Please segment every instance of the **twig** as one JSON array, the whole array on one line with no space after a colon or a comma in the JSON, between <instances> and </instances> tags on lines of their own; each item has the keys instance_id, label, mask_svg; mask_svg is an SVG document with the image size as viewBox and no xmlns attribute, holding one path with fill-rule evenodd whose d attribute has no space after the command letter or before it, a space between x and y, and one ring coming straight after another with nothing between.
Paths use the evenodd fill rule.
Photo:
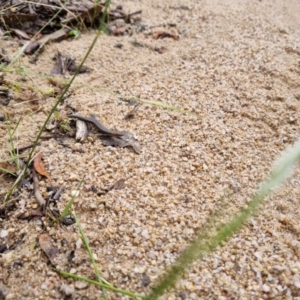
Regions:
<instances>
[{"instance_id":1,"label":"twig","mask_svg":"<svg viewBox=\"0 0 300 300\"><path fill-rule=\"evenodd\" d=\"M63 184L58 190L53 197L53 200L57 200L60 196L64 190L65 188L65 187Z\"/></svg>"},{"instance_id":2,"label":"twig","mask_svg":"<svg viewBox=\"0 0 300 300\"><path fill-rule=\"evenodd\" d=\"M16 148L15 147L14 152L19 153L23 152L24 151L33 147L34 145L35 144L30 144L30 145L22 147L23 148ZM39 145L40 145L40 143L36 144Z\"/></svg>"}]
</instances>

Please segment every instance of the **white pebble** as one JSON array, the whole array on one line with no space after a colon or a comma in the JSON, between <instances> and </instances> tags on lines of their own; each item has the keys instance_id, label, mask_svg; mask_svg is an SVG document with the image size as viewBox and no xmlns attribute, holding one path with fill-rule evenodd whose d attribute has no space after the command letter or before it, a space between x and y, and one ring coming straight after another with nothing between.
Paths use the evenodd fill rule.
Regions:
<instances>
[{"instance_id":1,"label":"white pebble","mask_svg":"<svg viewBox=\"0 0 300 300\"><path fill-rule=\"evenodd\" d=\"M78 190L75 190L71 191L71 196L74 197L78 197L79 195L79 191Z\"/></svg>"},{"instance_id":2,"label":"white pebble","mask_svg":"<svg viewBox=\"0 0 300 300\"><path fill-rule=\"evenodd\" d=\"M144 229L141 233L141 234L145 239L149 239L150 237L150 236L147 229Z\"/></svg>"},{"instance_id":3,"label":"white pebble","mask_svg":"<svg viewBox=\"0 0 300 300\"><path fill-rule=\"evenodd\" d=\"M1 238L6 238L4 237L8 236L8 230L1 230L0 235Z\"/></svg>"},{"instance_id":4,"label":"white pebble","mask_svg":"<svg viewBox=\"0 0 300 300\"><path fill-rule=\"evenodd\" d=\"M80 239L79 238L76 242L76 248L79 249L80 248L82 244L82 240Z\"/></svg>"},{"instance_id":5,"label":"white pebble","mask_svg":"<svg viewBox=\"0 0 300 300\"><path fill-rule=\"evenodd\" d=\"M268 285L264 284L262 287L263 291L267 293L270 291L270 287Z\"/></svg>"},{"instance_id":6,"label":"white pebble","mask_svg":"<svg viewBox=\"0 0 300 300\"><path fill-rule=\"evenodd\" d=\"M85 282L80 281L76 281L75 284L75 288L81 290L87 288L89 284Z\"/></svg>"},{"instance_id":7,"label":"white pebble","mask_svg":"<svg viewBox=\"0 0 300 300\"><path fill-rule=\"evenodd\" d=\"M260 252L255 252L254 255L258 260L262 260L262 256Z\"/></svg>"},{"instance_id":8,"label":"white pebble","mask_svg":"<svg viewBox=\"0 0 300 300\"><path fill-rule=\"evenodd\" d=\"M300 288L300 276L297 274L296 273L293 277L294 283L294 285L298 288Z\"/></svg>"},{"instance_id":9,"label":"white pebble","mask_svg":"<svg viewBox=\"0 0 300 300\"><path fill-rule=\"evenodd\" d=\"M70 296L75 292L74 285L72 284L68 285L62 285L60 288L60 289L66 296Z\"/></svg>"}]
</instances>

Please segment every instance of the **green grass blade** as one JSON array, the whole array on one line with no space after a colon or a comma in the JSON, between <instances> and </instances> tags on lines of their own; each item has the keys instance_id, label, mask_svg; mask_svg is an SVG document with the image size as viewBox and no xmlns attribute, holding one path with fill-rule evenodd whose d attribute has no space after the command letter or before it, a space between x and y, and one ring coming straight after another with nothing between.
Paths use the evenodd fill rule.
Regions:
<instances>
[{"instance_id":1,"label":"green grass blade","mask_svg":"<svg viewBox=\"0 0 300 300\"><path fill-rule=\"evenodd\" d=\"M9 174L15 177L18 175L16 174L11 171L4 168L0 167L0 170L5 173Z\"/></svg>"},{"instance_id":2,"label":"green grass blade","mask_svg":"<svg viewBox=\"0 0 300 300\"><path fill-rule=\"evenodd\" d=\"M89 245L89 244L88 240L80 223L74 212L73 215L76 221L77 226L79 230L81 237L86 248L87 248L88 254L92 263L94 270L95 273L99 282L102 283L106 283L104 284L112 286L110 283L103 278L101 276L97 265L95 261L93 253ZM102 287L102 294L104 299L108 299L107 298L106 292L104 287Z\"/></svg>"},{"instance_id":3,"label":"green grass blade","mask_svg":"<svg viewBox=\"0 0 300 300\"><path fill-rule=\"evenodd\" d=\"M12 129L6 115L6 122L7 130L9 137L10 148L9 151L10 156L13 160L17 168L18 171L19 167L18 153L16 153L14 143L13 137L17 129L20 124L21 120L22 122L22 117L20 117L14 129Z\"/></svg>"},{"instance_id":4,"label":"green grass blade","mask_svg":"<svg viewBox=\"0 0 300 300\"><path fill-rule=\"evenodd\" d=\"M88 278L81 276L56 269L55 270L55 271L64 276L79 280L96 285L112 291L115 292L120 293L127 296L135 298L145 299L149 299L147 296L136 294L129 291L118 288L112 287L114 286L104 284L97 281L92 280ZM157 298L153 298L150 300L158 300Z\"/></svg>"},{"instance_id":5,"label":"green grass blade","mask_svg":"<svg viewBox=\"0 0 300 300\"><path fill-rule=\"evenodd\" d=\"M273 189L277 187L291 174L293 167L300 159L300 141L299 139L288 152L283 154L279 161L275 163L270 174L261 187L248 204L246 208L242 209L235 217L218 231L216 235L209 237L205 237L200 233L195 239L184 251L159 283L151 291L147 299L155 298L163 294L168 289L174 286L176 282L190 264L197 259L201 258L210 253L224 241L225 241L240 229L253 214L262 203L265 197L271 193Z\"/></svg>"},{"instance_id":6,"label":"green grass blade","mask_svg":"<svg viewBox=\"0 0 300 300\"><path fill-rule=\"evenodd\" d=\"M67 204L62 213L59 217L54 220L54 222L57 222L61 220L65 217L69 215L71 210L72 204L73 206L74 201L77 196L77 194L75 194ZM80 182L76 191L76 193L78 192L79 194L79 191L83 182L83 178Z\"/></svg>"},{"instance_id":7,"label":"green grass blade","mask_svg":"<svg viewBox=\"0 0 300 300\"><path fill-rule=\"evenodd\" d=\"M25 167L23 175L24 174L26 174L31 159L38 143L42 134L44 131L51 117L56 110L58 106L64 98L65 95L82 68L82 67L90 54L96 43L101 33L101 29L102 19L101 22L99 29L98 29L94 38L91 45L90 46L81 62L71 79L63 90L58 99L52 108L41 128L38 133L34 142L34 144L29 154L29 157ZM104 14L107 14L110 3L110 0L106 1ZM13 191L6 196L6 201L8 201ZM14 184L14 187L18 185L19 181ZM103 22L105 20L104 16L103 18ZM23 178L22 176L20 180L24 179Z\"/></svg>"}]
</instances>

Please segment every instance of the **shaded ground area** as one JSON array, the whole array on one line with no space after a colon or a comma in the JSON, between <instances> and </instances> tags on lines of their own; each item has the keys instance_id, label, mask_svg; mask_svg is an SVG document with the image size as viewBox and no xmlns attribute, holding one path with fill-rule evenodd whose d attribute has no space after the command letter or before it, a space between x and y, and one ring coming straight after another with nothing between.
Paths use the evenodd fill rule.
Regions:
<instances>
[{"instance_id":1,"label":"shaded ground area","mask_svg":"<svg viewBox=\"0 0 300 300\"><path fill-rule=\"evenodd\" d=\"M216 1L209 1L137 1L113 2L114 6L120 4L129 12L142 10L140 24L113 24L113 30L127 28L121 36L101 36L86 63L89 72L78 75L67 99L58 107L59 118L66 119L67 115L74 112L87 117L93 115L111 129L131 131L140 143L141 153L137 154L129 147L104 146L94 130L86 142L76 142L74 137L43 139L38 149L44 153L44 164L52 180L40 179L40 189L45 199L48 194L47 187L65 185L65 190L56 205L61 212L76 190L81 179L85 181L73 207L85 231L103 276L115 286L139 293L145 293L207 221L213 210L225 209L224 222L245 205L281 151L299 137L299 103L300 99L299 74L300 37L298 15L300 8L296 1ZM210 256L194 265L174 289L161 299L300 299L299 218L299 197L300 173L298 167L292 178L278 191L268 199L260 214L253 218L243 230ZM95 279L92 267L75 225L67 226L52 226L47 217L19 220L19 215L37 207L36 201L24 187L16 194L6 214L1 216L0 245L9 246L0 257L0 293L11 299L101 299L101 293L96 287L61 277L54 272L50 263L37 242L42 233L48 233L59 252L56 266L61 269ZM69 72L56 77L50 76L54 64L52 59L58 50L80 62L94 38L95 32L83 33L79 38L46 45L35 64L29 62L32 57L22 57L13 71L9 67L4 77L10 84L12 99L7 106L1 105L1 112L6 113L13 125L22 117L15 138L15 146L24 147L32 142L60 92L65 79L71 78ZM0 127L1 161L8 159L8 126L2 121ZM1 45L10 57L20 48L17 39L1 39ZM14 180L3 175L0 179L1 202ZM131 97L147 101L140 106L132 119L123 119L133 109ZM149 103L155 101L184 109L188 113L168 110ZM166 31L179 38L154 39L153 35L159 31ZM108 190L120 179L125 179L125 188ZM121 295L110 293L109 299L128 299Z\"/></svg>"}]
</instances>

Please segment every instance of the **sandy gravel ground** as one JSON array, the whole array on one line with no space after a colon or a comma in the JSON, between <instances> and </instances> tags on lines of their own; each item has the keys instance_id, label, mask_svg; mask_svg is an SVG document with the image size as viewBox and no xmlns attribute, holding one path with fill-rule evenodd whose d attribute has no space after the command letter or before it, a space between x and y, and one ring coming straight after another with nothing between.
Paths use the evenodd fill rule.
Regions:
<instances>
[{"instance_id":1,"label":"sandy gravel ground","mask_svg":"<svg viewBox=\"0 0 300 300\"><path fill-rule=\"evenodd\" d=\"M66 116L72 106L82 116L94 115L108 127L133 132L141 145L141 154L136 154L129 148L105 147L93 133L88 141L80 143L71 138L61 141L56 139L44 140L39 148L44 154L44 161L54 186L66 185L66 189L57 206L62 211L83 177L85 182L73 207L88 237L103 276L115 286L139 293L145 293L168 266L173 262L197 231L203 227L212 211L226 208L225 221L245 205L281 151L299 137L300 97L300 6L297 0L257 1L186 0L182 1L114 1L113 5L122 4L126 11L142 10L141 24L146 25L146 32L136 32L136 27L132 25L132 35L121 37L101 36L87 62L92 72L79 75L68 99L59 108L61 115ZM300 299L300 227L299 223L300 171L299 167L284 187L268 198L260 213L240 232L210 256L194 264L174 289L161 299ZM5 299L100 299L102 295L97 288L58 276L36 242L42 232L48 232L59 251L58 268L95 279L88 256L75 225L51 227L45 218L26 221L16 218L20 213L36 207L35 199L24 188L8 218L0 221L0 244L16 245L14 249L5 252L0 257L0 295ZM27 56L19 62L29 73L35 85L44 89L52 87L47 80L53 65L52 58L57 49L81 60L92 41L94 32L82 34L79 39L48 45L36 65L29 64ZM54 98L46 97L39 112L34 112L30 103L12 101L7 109L14 124L22 116L16 142L20 147L31 143L54 102ZM132 120L124 120L124 116L133 108L124 100L125 96L161 102L186 110L190 113L177 112L144 103ZM154 40L147 34L161 29L178 34L180 40L166 39ZM0 125L1 160L7 157L8 134L3 121ZM100 195L95 192L110 186L120 179L125 179L125 188ZM18 46L16 39L1 42L7 49L16 50ZM12 182L2 176L0 180L1 192L5 191ZM6 77L22 82L24 75L6 74ZM41 190L45 196L48 180L40 180ZM164 47L168 50L162 54L152 51L153 47ZM121 295L110 293L109 299L128 299ZM144 43L152 47L134 47L133 41ZM114 46L120 43L124 46L120 49Z\"/></svg>"}]
</instances>

